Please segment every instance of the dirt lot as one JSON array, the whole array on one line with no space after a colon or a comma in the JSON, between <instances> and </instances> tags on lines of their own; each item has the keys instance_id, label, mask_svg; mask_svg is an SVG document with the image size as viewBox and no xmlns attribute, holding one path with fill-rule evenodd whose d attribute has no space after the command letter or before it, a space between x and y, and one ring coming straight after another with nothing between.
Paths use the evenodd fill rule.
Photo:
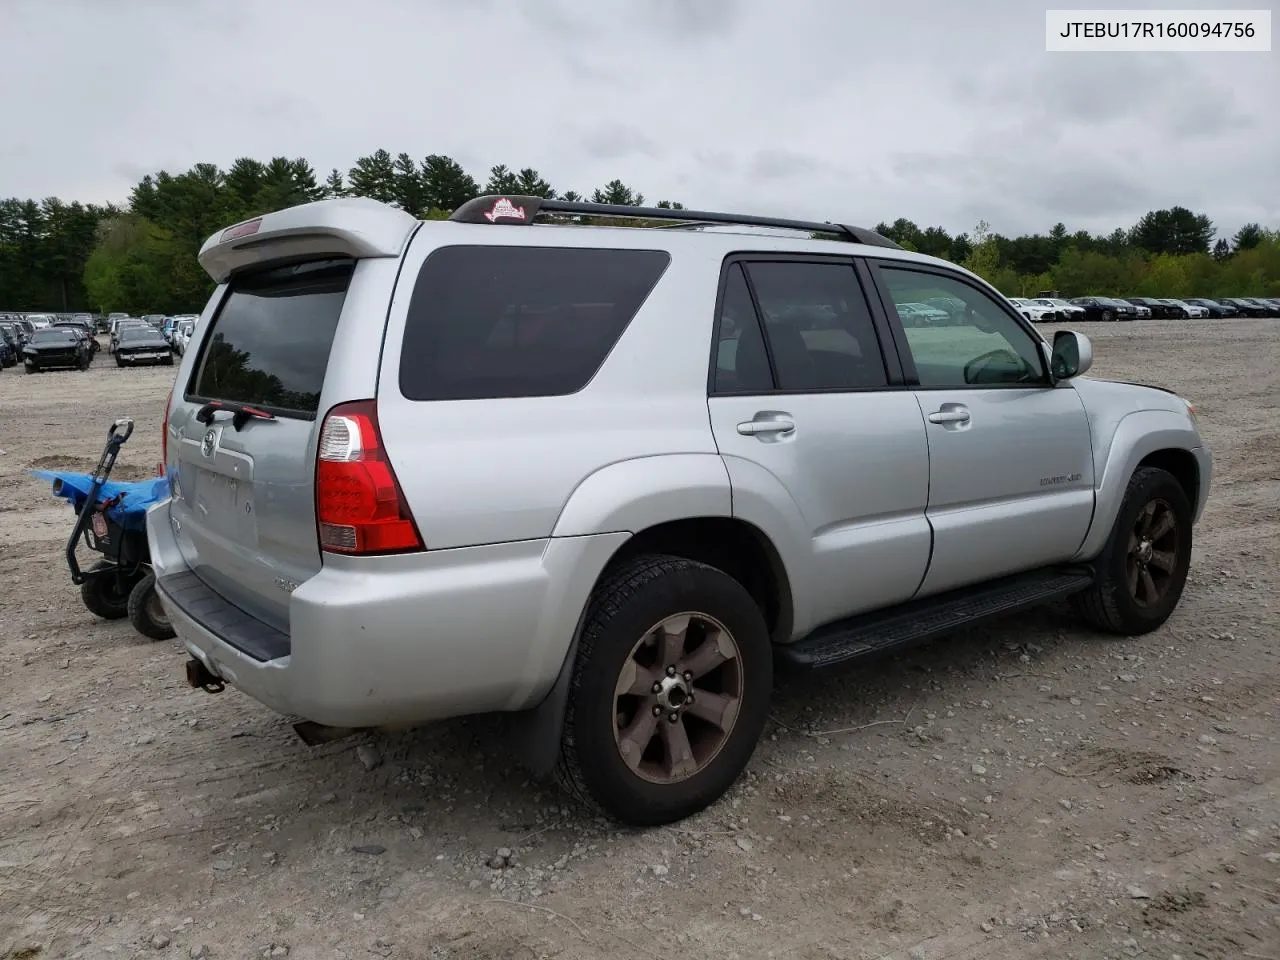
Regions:
<instances>
[{"instance_id":1,"label":"dirt lot","mask_svg":"<svg viewBox=\"0 0 1280 960\"><path fill-rule=\"evenodd\" d=\"M776 697L773 722L746 775L722 803L678 827L622 832L532 785L506 755L500 721L474 718L408 734L305 748L285 721L232 690L215 697L186 688L178 642L149 643L124 624L98 621L82 607L59 555L72 513L26 473L33 466L91 467L112 416L135 415L139 428L120 461L119 476L146 476L159 456L160 413L172 370L117 370L104 353L89 372L0 376L0 957L173 957L630 958L668 956L838 958L1280 958L1280 630L1277 556L1280 551L1280 321L1093 324L1098 375L1166 384L1197 401L1218 469L1184 601L1167 628L1138 641L1104 641L1053 610L971 632L850 675L791 682ZM503 870L488 865L504 846L512 858Z\"/></svg>"}]
</instances>

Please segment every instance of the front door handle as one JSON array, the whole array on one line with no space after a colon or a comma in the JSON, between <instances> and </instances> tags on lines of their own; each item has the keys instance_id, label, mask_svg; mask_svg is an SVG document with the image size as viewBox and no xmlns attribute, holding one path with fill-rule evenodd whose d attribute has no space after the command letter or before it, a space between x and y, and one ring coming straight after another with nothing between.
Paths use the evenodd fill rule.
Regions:
<instances>
[{"instance_id":1,"label":"front door handle","mask_svg":"<svg viewBox=\"0 0 1280 960\"><path fill-rule=\"evenodd\" d=\"M959 405L946 405L937 411L928 415L928 419L931 423L940 424L952 424L967 423L970 419L970 412L966 407Z\"/></svg>"},{"instance_id":2,"label":"front door handle","mask_svg":"<svg viewBox=\"0 0 1280 960\"><path fill-rule=\"evenodd\" d=\"M751 420L742 422L737 425L737 432L743 436L787 435L795 431L795 423L787 414L762 414Z\"/></svg>"}]
</instances>

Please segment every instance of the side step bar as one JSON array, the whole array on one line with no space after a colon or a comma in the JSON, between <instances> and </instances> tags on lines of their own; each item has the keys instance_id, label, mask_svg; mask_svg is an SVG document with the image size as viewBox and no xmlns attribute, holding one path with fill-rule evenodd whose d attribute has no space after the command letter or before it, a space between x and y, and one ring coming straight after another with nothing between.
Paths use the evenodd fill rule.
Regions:
<instances>
[{"instance_id":1,"label":"side step bar","mask_svg":"<svg viewBox=\"0 0 1280 960\"><path fill-rule=\"evenodd\" d=\"M1094 581L1093 571L1086 567L1057 567L1005 578L906 603L890 609L862 615L824 626L802 640L776 648L780 666L807 669L831 667L865 656L928 640L966 625L1066 597L1089 587Z\"/></svg>"}]
</instances>

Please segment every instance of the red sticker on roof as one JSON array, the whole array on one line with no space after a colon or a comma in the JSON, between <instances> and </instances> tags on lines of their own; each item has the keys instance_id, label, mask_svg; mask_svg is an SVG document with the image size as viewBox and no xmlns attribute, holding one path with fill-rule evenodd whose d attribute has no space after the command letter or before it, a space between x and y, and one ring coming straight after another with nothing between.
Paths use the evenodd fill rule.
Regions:
<instances>
[{"instance_id":1,"label":"red sticker on roof","mask_svg":"<svg viewBox=\"0 0 1280 960\"><path fill-rule=\"evenodd\" d=\"M518 207L505 197L497 200L489 211L484 213L485 218L491 222L495 222L500 219L526 220L526 215L524 206Z\"/></svg>"},{"instance_id":2,"label":"red sticker on roof","mask_svg":"<svg viewBox=\"0 0 1280 960\"><path fill-rule=\"evenodd\" d=\"M262 221L262 217L229 227L224 231L219 242L223 242L254 234L259 230Z\"/></svg>"}]
</instances>

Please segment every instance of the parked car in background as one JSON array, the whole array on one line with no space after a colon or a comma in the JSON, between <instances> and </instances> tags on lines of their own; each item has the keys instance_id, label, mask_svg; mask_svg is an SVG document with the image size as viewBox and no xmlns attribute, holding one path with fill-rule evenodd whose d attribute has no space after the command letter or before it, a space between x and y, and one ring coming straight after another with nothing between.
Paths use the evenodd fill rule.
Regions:
<instances>
[{"instance_id":1,"label":"parked car in background","mask_svg":"<svg viewBox=\"0 0 1280 960\"><path fill-rule=\"evenodd\" d=\"M128 328L151 329L150 326L140 319L132 318L124 318L113 322L113 325L110 333L109 352L113 352L117 347L120 337L121 331Z\"/></svg>"},{"instance_id":2,"label":"parked car in background","mask_svg":"<svg viewBox=\"0 0 1280 960\"><path fill-rule=\"evenodd\" d=\"M1085 309L1085 320L1109 322L1136 319L1138 307L1120 300L1097 296L1071 298L1071 303Z\"/></svg>"},{"instance_id":3,"label":"parked car in background","mask_svg":"<svg viewBox=\"0 0 1280 960\"><path fill-rule=\"evenodd\" d=\"M925 305L941 311L947 314L949 323L957 324L965 322L966 304L957 298L946 296L936 296L927 298L922 301Z\"/></svg>"},{"instance_id":4,"label":"parked car in background","mask_svg":"<svg viewBox=\"0 0 1280 960\"><path fill-rule=\"evenodd\" d=\"M169 343L160 331L148 325L131 326L123 325L119 331L119 337L115 351L116 362L119 367L143 364L173 364L173 353Z\"/></svg>"},{"instance_id":5,"label":"parked car in background","mask_svg":"<svg viewBox=\"0 0 1280 960\"><path fill-rule=\"evenodd\" d=\"M1176 311L1179 318L1192 319L1206 318L1210 315L1208 309L1200 305L1191 303L1177 298L1163 298L1161 302Z\"/></svg>"},{"instance_id":6,"label":"parked car in background","mask_svg":"<svg viewBox=\"0 0 1280 960\"><path fill-rule=\"evenodd\" d=\"M41 329L50 326L56 318L50 314L33 313L26 315L27 319L32 323L34 327Z\"/></svg>"},{"instance_id":7,"label":"parked car in background","mask_svg":"<svg viewBox=\"0 0 1280 960\"><path fill-rule=\"evenodd\" d=\"M92 326L77 320L64 319L66 320L58 320L51 324L50 329L70 329L83 339L90 351L91 358L100 350L100 345L97 340Z\"/></svg>"},{"instance_id":8,"label":"parked car in background","mask_svg":"<svg viewBox=\"0 0 1280 960\"><path fill-rule=\"evenodd\" d=\"M1215 318L1224 318L1237 316L1239 312L1238 307L1207 298L1186 298L1185 302L1205 308L1209 316Z\"/></svg>"},{"instance_id":9,"label":"parked car in background","mask_svg":"<svg viewBox=\"0 0 1280 960\"><path fill-rule=\"evenodd\" d=\"M1270 306L1273 311L1272 316L1280 316L1280 298L1270 297L1266 298L1256 298L1265 304Z\"/></svg>"},{"instance_id":10,"label":"parked car in background","mask_svg":"<svg viewBox=\"0 0 1280 960\"><path fill-rule=\"evenodd\" d=\"M52 369L65 368L87 370L91 362L91 352L84 336L73 326L50 326L36 331L23 349L23 361L26 372L30 374Z\"/></svg>"},{"instance_id":11,"label":"parked car in background","mask_svg":"<svg viewBox=\"0 0 1280 960\"><path fill-rule=\"evenodd\" d=\"M918 327L948 325L951 321L950 313L924 303L909 302L897 305L898 312L905 325Z\"/></svg>"},{"instance_id":12,"label":"parked car in background","mask_svg":"<svg viewBox=\"0 0 1280 960\"><path fill-rule=\"evenodd\" d=\"M7 330L13 339L19 350L27 341L31 333L20 321L13 319L0 320L0 329Z\"/></svg>"},{"instance_id":13,"label":"parked car in background","mask_svg":"<svg viewBox=\"0 0 1280 960\"><path fill-rule=\"evenodd\" d=\"M160 314L147 314L141 316L139 319L157 329L161 327L166 318L166 315Z\"/></svg>"},{"instance_id":14,"label":"parked car in background","mask_svg":"<svg viewBox=\"0 0 1280 960\"><path fill-rule=\"evenodd\" d=\"M1053 297L1037 297L1032 301L1038 304L1051 307L1058 311L1060 321L1067 322L1086 320L1086 311L1081 307L1071 303L1064 299Z\"/></svg>"},{"instance_id":15,"label":"parked car in background","mask_svg":"<svg viewBox=\"0 0 1280 960\"><path fill-rule=\"evenodd\" d=\"M15 329L7 323L0 323L0 367L12 367L18 363L22 344Z\"/></svg>"},{"instance_id":16,"label":"parked car in background","mask_svg":"<svg viewBox=\"0 0 1280 960\"><path fill-rule=\"evenodd\" d=\"M1248 301L1257 307L1261 310L1260 316L1267 317L1280 317L1280 309L1276 305L1266 298L1253 297L1247 298L1240 298Z\"/></svg>"},{"instance_id":17,"label":"parked car in background","mask_svg":"<svg viewBox=\"0 0 1280 960\"><path fill-rule=\"evenodd\" d=\"M1034 323L1049 322L1055 322L1061 318L1058 309L1050 305L1048 306L1033 299L1018 297L1009 297L1010 301L1023 316Z\"/></svg>"},{"instance_id":18,"label":"parked car in background","mask_svg":"<svg viewBox=\"0 0 1280 960\"><path fill-rule=\"evenodd\" d=\"M193 332L196 321L196 318L180 320L175 330L172 340L172 344L176 353L184 356L190 341Z\"/></svg>"},{"instance_id":19,"label":"parked car in background","mask_svg":"<svg viewBox=\"0 0 1280 960\"><path fill-rule=\"evenodd\" d=\"M1254 318L1259 317L1265 317L1269 312L1267 308L1262 305L1253 302L1248 298L1229 297L1225 298L1220 298L1222 302L1235 307L1239 312L1241 316Z\"/></svg>"},{"instance_id":20,"label":"parked car in background","mask_svg":"<svg viewBox=\"0 0 1280 960\"><path fill-rule=\"evenodd\" d=\"M177 330L184 321L199 319L193 315L175 315L167 319L163 328L166 338L171 344L175 344Z\"/></svg>"},{"instance_id":21,"label":"parked car in background","mask_svg":"<svg viewBox=\"0 0 1280 960\"><path fill-rule=\"evenodd\" d=\"M1144 308L1149 311L1149 317L1156 319L1166 319L1181 318L1180 313L1165 302L1156 298L1144 297L1125 297L1120 299L1140 308Z\"/></svg>"}]
</instances>

